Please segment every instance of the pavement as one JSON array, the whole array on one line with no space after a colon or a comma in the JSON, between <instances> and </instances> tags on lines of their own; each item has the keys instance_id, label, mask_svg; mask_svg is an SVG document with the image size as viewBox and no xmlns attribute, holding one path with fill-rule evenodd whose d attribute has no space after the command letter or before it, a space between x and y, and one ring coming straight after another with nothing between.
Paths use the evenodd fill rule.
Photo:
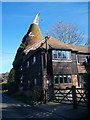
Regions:
<instances>
[{"instance_id":1,"label":"pavement","mask_svg":"<svg viewBox=\"0 0 90 120\"><path fill-rule=\"evenodd\" d=\"M0 103L0 110L2 113L2 120L6 119L6 120L11 118L12 119L17 119L15 120L22 119L31 119L35 118L34 119L38 118L47 119L65 120L87 120L88 116L87 109L86 107L82 107L80 106L75 110L73 110L73 106L68 104L63 104L50 102L46 104L38 105L34 106L28 105L26 104L9 97L5 95L2 95L2 103Z\"/></svg>"}]
</instances>

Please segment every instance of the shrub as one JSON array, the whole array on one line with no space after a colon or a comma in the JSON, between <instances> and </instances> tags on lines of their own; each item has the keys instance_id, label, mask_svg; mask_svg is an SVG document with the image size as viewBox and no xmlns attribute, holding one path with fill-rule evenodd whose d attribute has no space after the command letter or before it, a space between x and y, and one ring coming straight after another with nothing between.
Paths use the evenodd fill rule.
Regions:
<instances>
[{"instance_id":1,"label":"shrub","mask_svg":"<svg viewBox=\"0 0 90 120\"><path fill-rule=\"evenodd\" d=\"M8 93L11 94L12 94L16 92L17 91L17 87L15 83L16 82L11 82L7 85Z\"/></svg>"},{"instance_id":2,"label":"shrub","mask_svg":"<svg viewBox=\"0 0 90 120\"><path fill-rule=\"evenodd\" d=\"M0 86L0 90L7 90L7 83L1 83Z\"/></svg>"}]
</instances>

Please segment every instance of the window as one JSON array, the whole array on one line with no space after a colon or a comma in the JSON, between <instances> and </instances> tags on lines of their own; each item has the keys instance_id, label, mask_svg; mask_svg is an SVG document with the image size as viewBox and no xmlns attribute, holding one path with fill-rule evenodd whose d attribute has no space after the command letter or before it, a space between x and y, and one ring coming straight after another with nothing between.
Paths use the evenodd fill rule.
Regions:
<instances>
[{"instance_id":1,"label":"window","mask_svg":"<svg viewBox=\"0 0 90 120\"><path fill-rule=\"evenodd\" d=\"M37 79L34 79L34 84L36 87L37 83Z\"/></svg>"},{"instance_id":2,"label":"window","mask_svg":"<svg viewBox=\"0 0 90 120\"><path fill-rule=\"evenodd\" d=\"M57 53L57 51L55 50L52 51L53 55L53 58L58 58Z\"/></svg>"},{"instance_id":3,"label":"window","mask_svg":"<svg viewBox=\"0 0 90 120\"><path fill-rule=\"evenodd\" d=\"M28 69L29 65L29 61L28 60L26 66Z\"/></svg>"},{"instance_id":4,"label":"window","mask_svg":"<svg viewBox=\"0 0 90 120\"><path fill-rule=\"evenodd\" d=\"M21 65L20 69L22 72L23 69Z\"/></svg>"},{"instance_id":5,"label":"window","mask_svg":"<svg viewBox=\"0 0 90 120\"><path fill-rule=\"evenodd\" d=\"M28 35L26 38L26 42L29 42L30 40Z\"/></svg>"},{"instance_id":6,"label":"window","mask_svg":"<svg viewBox=\"0 0 90 120\"><path fill-rule=\"evenodd\" d=\"M58 51L58 58L61 58L61 51ZM57 52L56 51L56 53L57 53Z\"/></svg>"},{"instance_id":7,"label":"window","mask_svg":"<svg viewBox=\"0 0 90 120\"><path fill-rule=\"evenodd\" d=\"M68 80L66 75L63 76L64 82L64 83L68 83Z\"/></svg>"},{"instance_id":8,"label":"window","mask_svg":"<svg viewBox=\"0 0 90 120\"><path fill-rule=\"evenodd\" d=\"M54 83L57 84L58 84L58 76L54 76Z\"/></svg>"},{"instance_id":9,"label":"window","mask_svg":"<svg viewBox=\"0 0 90 120\"><path fill-rule=\"evenodd\" d=\"M72 80L71 75L55 75L54 78L54 83L60 85L61 84L72 83Z\"/></svg>"},{"instance_id":10,"label":"window","mask_svg":"<svg viewBox=\"0 0 90 120\"><path fill-rule=\"evenodd\" d=\"M24 78L23 74L20 79L20 86L23 87L23 76Z\"/></svg>"},{"instance_id":11,"label":"window","mask_svg":"<svg viewBox=\"0 0 90 120\"><path fill-rule=\"evenodd\" d=\"M64 51L58 50L54 50L53 49L52 54L53 59L60 60L71 60L71 51Z\"/></svg>"},{"instance_id":12,"label":"window","mask_svg":"<svg viewBox=\"0 0 90 120\"><path fill-rule=\"evenodd\" d=\"M66 51L61 51L61 58L66 59Z\"/></svg>"},{"instance_id":13,"label":"window","mask_svg":"<svg viewBox=\"0 0 90 120\"><path fill-rule=\"evenodd\" d=\"M20 80L23 80L23 76L24 77L22 74Z\"/></svg>"},{"instance_id":14,"label":"window","mask_svg":"<svg viewBox=\"0 0 90 120\"><path fill-rule=\"evenodd\" d=\"M28 80L28 89L30 86L30 80Z\"/></svg>"},{"instance_id":15,"label":"window","mask_svg":"<svg viewBox=\"0 0 90 120\"><path fill-rule=\"evenodd\" d=\"M82 88L84 88L86 84L85 79L87 75L85 74L79 74L78 81L78 86Z\"/></svg>"},{"instance_id":16,"label":"window","mask_svg":"<svg viewBox=\"0 0 90 120\"><path fill-rule=\"evenodd\" d=\"M76 53L76 62L78 65L79 62L78 55Z\"/></svg>"},{"instance_id":17,"label":"window","mask_svg":"<svg viewBox=\"0 0 90 120\"><path fill-rule=\"evenodd\" d=\"M66 56L67 60L71 60L71 51L66 51Z\"/></svg>"},{"instance_id":18,"label":"window","mask_svg":"<svg viewBox=\"0 0 90 120\"><path fill-rule=\"evenodd\" d=\"M63 76L59 76L60 82L61 83L63 83Z\"/></svg>"},{"instance_id":19,"label":"window","mask_svg":"<svg viewBox=\"0 0 90 120\"><path fill-rule=\"evenodd\" d=\"M69 83L73 82L71 80L71 75L69 75L67 76L68 80L68 84Z\"/></svg>"},{"instance_id":20,"label":"window","mask_svg":"<svg viewBox=\"0 0 90 120\"><path fill-rule=\"evenodd\" d=\"M86 57L85 61L86 59L86 63L90 63L90 56L86 56Z\"/></svg>"},{"instance_id":21,"label":"window","mask_svg":"<svg viewBox=\"0 0 90 120\"><path fill-rule=\"evenodd\" d=\"M36 56L33 56L33 61L32 62L33 64L36 63Z\"/></svg>"}]
</instances>

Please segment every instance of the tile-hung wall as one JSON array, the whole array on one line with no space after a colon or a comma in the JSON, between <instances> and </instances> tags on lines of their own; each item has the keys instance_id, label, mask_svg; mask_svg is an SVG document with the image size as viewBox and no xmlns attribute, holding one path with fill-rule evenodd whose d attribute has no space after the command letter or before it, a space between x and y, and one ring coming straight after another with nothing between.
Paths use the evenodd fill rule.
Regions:
<instances>
[{"instance_id":1,"label":"tile-hung wall","mask_svg":"<svg viewBox=\"0 0 90 120\"><path fill-rule=\"evenodd\" d=\"M71 51L56 50L52 50L52 58L53 72L54 85L57 86L70 86L74 85L76 86L78 85L77 72L77 64L76 53L72 53Z\"/></svg>"},{"instance_id":2,"label":"tile-hung wall","mask_svg":"<svg viewBox=\"0 0 90 120\"><path fill-rule=\"evenodd\" d=\"M75 67L75 65L72 61L71 51L67 51L63 50L65 51L59 50L52 50L52 62L53 70L53 74L60 74L58 75L64 74L62 75L68 74L68 75L72 74L72 66Z\"/></svg>"}]
</instances>

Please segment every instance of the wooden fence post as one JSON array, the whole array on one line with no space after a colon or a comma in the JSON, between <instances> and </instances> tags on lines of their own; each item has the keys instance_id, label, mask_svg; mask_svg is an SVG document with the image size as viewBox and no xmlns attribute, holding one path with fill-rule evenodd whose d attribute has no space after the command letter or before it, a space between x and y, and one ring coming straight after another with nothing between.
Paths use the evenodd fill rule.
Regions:
<instances>
[{"instance_id":1,"label":"wooden fence post","mask_svg":"<svg viewBox=\"0 0 90 120\"><path fill-rule=\"evenodd\" d=\"M44 93L44 104L48 103L47 102L47 90L45 88Z\"/></svg>"},{"instance_id":2,"label":"wooden fence post","mask_svg":"<svg viewBox=\"0 0 90 120\"><path fill-rule=\"evenodd\" d=\"M76 87L74 86L72 86L72 92L73 104L73 109L77 109L77 98L76 91Z\"/></svg>"}]
</instances>

